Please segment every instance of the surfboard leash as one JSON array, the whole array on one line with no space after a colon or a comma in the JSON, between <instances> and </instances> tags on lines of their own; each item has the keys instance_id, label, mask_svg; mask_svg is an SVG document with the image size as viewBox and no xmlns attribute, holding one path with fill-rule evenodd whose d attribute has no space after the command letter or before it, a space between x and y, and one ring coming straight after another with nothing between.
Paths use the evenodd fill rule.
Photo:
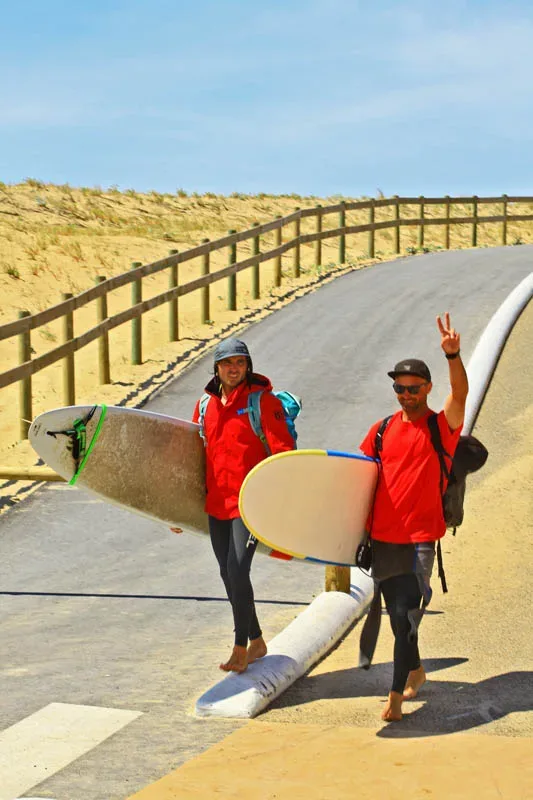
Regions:
<instances>
[{"instance_id":1,"label":"surfboard leash","mask_svg":"<svg viewBox=\"0 0 533 800\"><path fill-rule=\"evenodd\" d=\"M90 454L99 436L107 410L107 406L103 403L101 406L95 405L84 419L82 418L75 419L71 428L63 431L47 431L47 434L55 438L58 435L65 435L71 438L72 444L72 455L75 461L76 467L75 473L68 483L72 486L75 485L84 468ZM87 448L86 426L92 418L98 407L101 407L101 414L94 433Z\"/></svg>"}]
</instances>

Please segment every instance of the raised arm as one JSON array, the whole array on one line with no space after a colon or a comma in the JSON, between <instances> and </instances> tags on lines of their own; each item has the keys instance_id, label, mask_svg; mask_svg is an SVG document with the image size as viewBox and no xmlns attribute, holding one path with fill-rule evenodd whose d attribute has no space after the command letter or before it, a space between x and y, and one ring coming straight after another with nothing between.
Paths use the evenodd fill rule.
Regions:
<instances>
[{"instance_id":1,"label":"raised arm","mask_svg":"<svg viewBox=\"0 0 533 800\"><path fill-rule=\"evenodd\" d=\"M449 312L445 312L444 321L437 315L437 323L441 337L441 346L448 361L449 369L449 375L451 391L444 404L444 413L449 426L453 431L463 424L465 412L465 408L468 391L468 380L465 368L460 355L460 335L451 325Z\"/></svg>"}]
</instances>

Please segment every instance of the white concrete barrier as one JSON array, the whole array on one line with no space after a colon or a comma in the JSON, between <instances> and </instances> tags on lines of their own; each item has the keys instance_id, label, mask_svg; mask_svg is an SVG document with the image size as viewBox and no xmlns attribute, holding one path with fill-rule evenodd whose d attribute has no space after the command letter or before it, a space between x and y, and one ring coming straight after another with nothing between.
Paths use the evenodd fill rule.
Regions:
<instances>
[{"instance_id":1,"label":"white concrete barrier","mask_svg":"<svg viewBox=\"0 0 533 800\"><path fill-rule=\"evenodd\" d=\"M463 434L471 433L500 356L506 341L519 316L533 296L533 272L516 286L492 317L479 340L469 361L467 368L469 383L469 393L467 401Z\"/></svg>"},{"instance_id":2,"label":"white concrete barrier","mask_svg":"<svg viewBox=\"0 0 533 800\"><path fill-rule=\"evenodd\" d=\"M197 716L244 718L254 717L308 670L334 646L355 621L363 616L372 598L373 592L373 580L357 568L351 568L351 595L339 592L325 592L317 596L307 608L268 644L268 655L249 666L244 674L230 674L211 688L199 698L196 704Z\"/></svg>"}]
</instances>

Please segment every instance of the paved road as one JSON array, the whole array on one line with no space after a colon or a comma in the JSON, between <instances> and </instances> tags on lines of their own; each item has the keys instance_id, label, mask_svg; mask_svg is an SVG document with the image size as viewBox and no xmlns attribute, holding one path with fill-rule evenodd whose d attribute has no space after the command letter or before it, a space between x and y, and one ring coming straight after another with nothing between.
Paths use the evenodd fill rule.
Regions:
<instances>
[{"instance_id":1,"label":"paved road","mask_svg":"<svg viewBox=\"0 0 533 800\"><path fill-rule=\"evenodd\" d=\"M2 728L8 728L52 702L106 707L141 712L139 717L33 790L59 800L120 800L222 738L240 723L197 720L191 714L194 698L218 677L216 665L227 650L231 624L212 556L204 541L193 537L175 537L159 526L56 484L40 491L0 519L0 580L2 647L0 689L3 699ZM341 278L250 328L245 337L256 356L256 369L271 376L276 386L293 389L304 398L304 412L299 426L301 446L322 446L355 449L371 421L396 407L385 373L399 358L413 354L428 360L434 372L435 406L444 399L446 368L434 322L435 314L449 309L463 337L462 349L466 361L488 320L515 285L530 272L533 247L519 247L435 254L383 264ZM308 566L282 565L257 557L254 567L254 581L265 632L271 637L322 589L322 569ZM151 401L150 409L188 418L199 391L210 375L211 359L202 359Z\"/></svg>"}]
</instances>

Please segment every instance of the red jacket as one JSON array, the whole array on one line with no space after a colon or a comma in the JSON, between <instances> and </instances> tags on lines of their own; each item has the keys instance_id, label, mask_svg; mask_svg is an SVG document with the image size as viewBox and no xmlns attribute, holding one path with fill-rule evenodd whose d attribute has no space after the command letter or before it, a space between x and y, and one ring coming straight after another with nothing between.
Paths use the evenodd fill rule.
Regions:
<instances>
[{"instance_id":1,"label":"red jacket","mask_svg":"<svg viewBox=\"0 0 533 800\"><path fill-rule=\"evenodd\" d=\"M211 395L205 414L204 427L206 442L206 482L207 496L205 509L208 514L223 520L239 517L238 500L240 488L248 472L268 455L264 446L251 427L248 414L238 414L238 411L247 407L249 392L264 391L261 400L261 416L262 428L272 454L294 449L294 443L287 427L281 402L271 393L272 385L268 378L254 373L250 387L246 381L236 387L228 398L226 405L222 404L214 378L206 387L205 391ZM193 422L199 422L199 400L193 413Z\"/></svg>"}]
</instances>

